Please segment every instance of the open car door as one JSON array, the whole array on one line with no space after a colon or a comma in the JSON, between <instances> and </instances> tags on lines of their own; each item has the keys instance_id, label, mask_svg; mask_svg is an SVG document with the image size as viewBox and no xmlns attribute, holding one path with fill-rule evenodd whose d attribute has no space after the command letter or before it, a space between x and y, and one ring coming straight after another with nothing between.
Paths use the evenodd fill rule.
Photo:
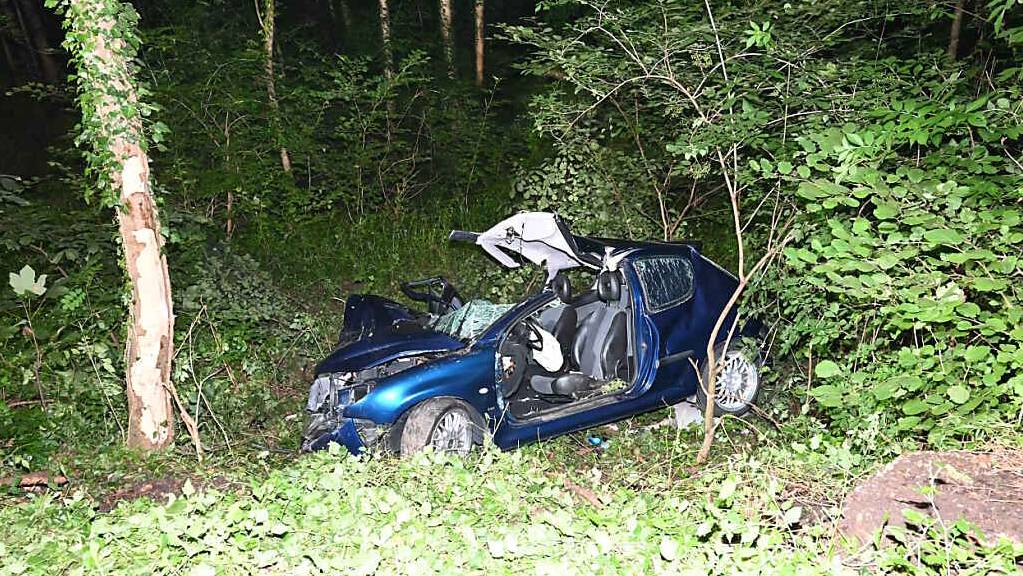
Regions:
<instances>
[{"instance_id":1,"label":"open car door","mask_svg":"<svg viewBox=\"0 0 1023 576\"><path fill-rule=\"evenodd\" d=\"M600 256L580 251L567 225L555 214L540 212L523 212L503 220L485 232L479 233L460 231L452 231L448 239L455 241L470 241L480 246L506 268L517 268L521 264L513 257L514 253L535 264L545 264L548 274L548 283L559 271L583 266L599 270L601 263Z\"/></svg>"}]
</instances>

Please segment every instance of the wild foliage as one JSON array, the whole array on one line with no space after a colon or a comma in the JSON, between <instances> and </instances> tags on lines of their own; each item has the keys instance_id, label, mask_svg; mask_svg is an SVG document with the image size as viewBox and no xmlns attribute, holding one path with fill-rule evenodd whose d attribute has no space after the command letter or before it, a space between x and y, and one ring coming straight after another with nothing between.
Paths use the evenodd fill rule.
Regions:
<instances>
[{"instance_id":1,"label":"wild foliage","mask_svg":"<svg viewBox=\"0 0 1023 576\"><path fill-rule=\"evenodd\" d=\"M1023 177L1020 161L1021 90L1018 51L1000 18L1018 19L1012 4L991 3L988 21L972 20L975 58L954 62L944 53L943 14L912 3L895 12L875 5L749 7L653 3L612 5L570 1L543 4L548 11L537 25L506 28L508 37L537 48L525 70L557 80L532 102L536 127L559 152L519 182L523 200L532 206L578 205L582 189L596 210L573 213L588 226L606 227L608 206L625 206L646 217L637 222L614 220L640 236L683 237L695 219L713 215L730 176L741 191L745 234L761 243L790 222L795 241L749 304L775 327L775 357L795 361L809 372L782 375L794 396L808 388L817 409L863 449L897 449L899 439L936 445L989 435L1019 424L1023 399L1019 377L1019 304L1011 282L1019 273L1015 244L1021 239L1017 206ZM616 170L632 175L632 185L618 187L605 175ZM722 145L735 155L720 163ZM716 226L731 226L719 215Z\"/></svg>"}]
</instances>

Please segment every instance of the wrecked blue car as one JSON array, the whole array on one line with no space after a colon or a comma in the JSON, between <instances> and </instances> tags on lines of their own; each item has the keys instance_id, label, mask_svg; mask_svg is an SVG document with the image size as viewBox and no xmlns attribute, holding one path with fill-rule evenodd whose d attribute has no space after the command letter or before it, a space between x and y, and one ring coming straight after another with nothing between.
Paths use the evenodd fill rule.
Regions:
<instances>
[{"instance_id":1,"label":"wrecked blue car","mask_svg":"<svg viewBox=\"0 0 1023 576\"><path fill-rule=\"evenodd\" d=\"M302 439L302 450L313 451L337 442L355 454L371 449L407 455L427 446L464 455L489 436L498 447L507 449L674 405L692 397L705 405L703 382L708 379L707 348L712 329L738 284L733 276L700 254L695 244L632 241L576 236L555 214L522 212L481 233L452 231L451 240L474 242L507 269L527 262L546 266L547 280L542 290L515 305L466 300L442 277L403 284L404 295L427 306L419 312L386 298L356 294L347 299L338 348L318 365L306 407L309 417ZM750 324L733 330L735 311L731 311L718 338L715 413L740 415L748 411L758 396L760 360L757 346L739 345Z\"/></svg>"}]
</instances>

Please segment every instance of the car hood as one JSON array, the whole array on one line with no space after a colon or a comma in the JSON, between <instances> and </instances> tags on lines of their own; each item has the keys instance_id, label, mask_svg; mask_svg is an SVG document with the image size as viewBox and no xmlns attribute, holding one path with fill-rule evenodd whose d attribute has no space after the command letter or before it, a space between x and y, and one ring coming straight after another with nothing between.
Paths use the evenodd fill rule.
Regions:
<instances>
[{"instance_id":1,"label":"car hood","mask_svg":"<svg viewBox=\"0 0 1023 576\"><path fill-rule=\"evenodd\" d=\"M424 354L449 352L463 348L466 344L443 333L425 328L416 321L416 315L403 305L388 299L371 295L353 295L347 299L343 326L339 338L339 346L315 368L317 374L332 372L353 372L373 367L399 358Z\"/></svg>"}]
</instances>

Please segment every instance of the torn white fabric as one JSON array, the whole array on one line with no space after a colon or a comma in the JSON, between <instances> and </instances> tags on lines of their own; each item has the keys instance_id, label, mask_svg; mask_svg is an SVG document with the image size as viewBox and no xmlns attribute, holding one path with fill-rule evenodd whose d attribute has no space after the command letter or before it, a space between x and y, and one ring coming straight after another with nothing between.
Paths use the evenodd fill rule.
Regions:
<instances>
[{"instance_id":1,"label":"torn white fabric","mask_svg":"<svg viewBox=\"0 0 1023 576\"><path fill-rule=\"evenodd\" d=\"M555 214L541 212L523 212L506 219L479 235L476 240L477 244L506 268L516 268L520 265L508 252L517 253L530 262L547 266L548 282L560 271L588 264L580 259L574 248L574 243L567 236L567 228L560 224Z\"/></svg>"}]
</instances>

